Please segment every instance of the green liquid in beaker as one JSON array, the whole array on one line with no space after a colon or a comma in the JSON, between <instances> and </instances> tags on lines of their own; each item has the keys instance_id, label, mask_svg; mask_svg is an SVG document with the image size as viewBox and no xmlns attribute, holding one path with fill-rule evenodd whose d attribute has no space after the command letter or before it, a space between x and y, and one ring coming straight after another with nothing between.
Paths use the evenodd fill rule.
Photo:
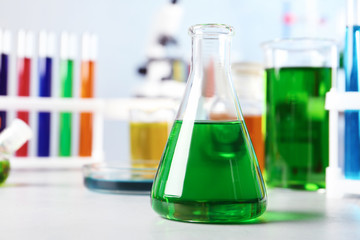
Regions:
<instances>
[{"instance_id":1,"label":"green liquid in beaker","mask_svg":"<svg viewBox=\"0 0 360 240\"><path fill-rule=\"evenodd\" d=\"M328 165L328 142L329 138L328 131L328 114L324 107L325 101L325 93L330 90L331 82L331 68L309 67L285 67L287 68L267 69L267 92L266 141L266 176L268 185L274 187L284 187L314 190L325 187L325 170Z\"/></svg>"},{"instance_id":2,"label":"green liquid in beaker","mask_svg":"<svg viewBox=\"0 0 360 240\"><path fill-rule=\"evenodd\" d=\"M175 220L195 222L235 222L249 220L262 214L266 208L266 197L265 188L252 146L242 121L221 122L201 121L187 123L177 120L174 124L164 151L159 169L153 185L152 194L152 206L154 210L164 217Z\"/></svg>"}]
</instances>

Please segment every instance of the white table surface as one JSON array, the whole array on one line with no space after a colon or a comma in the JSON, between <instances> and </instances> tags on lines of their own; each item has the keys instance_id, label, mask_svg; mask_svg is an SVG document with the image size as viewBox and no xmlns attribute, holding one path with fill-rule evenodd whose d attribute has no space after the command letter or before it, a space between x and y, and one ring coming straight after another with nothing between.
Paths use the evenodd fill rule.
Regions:
<instances>
[{"instance_id":1,"label":"white table surface","mask_svg":"<svg viewBox=\"0 0 360 240\"><path fill-rule=\"evenodd\" d=\"M84 187L81 171L72 170L64 171L17 170L11 172L11 176L0 189L0 239L99 239L233 239L250 240L279 239L297 239L301 240L310 239L349 239L353 240L360 239L360 197L350 197L343 199L326 199L325 193L273 189L268 191L268 210L259 220L256 224L238 224L230 225L185 223L167 220L160 217L151 209L149 196L103 194L90 191Z\"/></svg>"}]
</instances>

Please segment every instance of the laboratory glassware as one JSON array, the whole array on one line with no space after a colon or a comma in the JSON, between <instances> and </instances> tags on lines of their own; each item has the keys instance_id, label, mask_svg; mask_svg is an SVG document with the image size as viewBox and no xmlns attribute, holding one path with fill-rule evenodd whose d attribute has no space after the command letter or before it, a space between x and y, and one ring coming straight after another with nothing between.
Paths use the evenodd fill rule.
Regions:
<instances>
[{"instance_id":1,"label":"laboratory glassware","mask_svg":"<svg viewBox=\"0 0 360 240\"><path fill-rule=\"evenodd\" d=\"M18 81L18 96L22 97L26 97L30 96L31 67L31 62L32 62L31 58L33 57L33 45L34 37L32 32L28 31L20 30L18 34L18 57L17 61ZM29 124L29 111L17 111L17 118L18 118ZM21 157L28 156L28 143L25 143L16 153L16 155Z\"/></svg>"},{"instance_id":2,"label":"laboratory glassware","mask_svg":"<svg viewBox=\"0 0 360 240\"><path fill-rule=\"evenodd\" d=\"M81 73L81 92L80 94L81 98L93 98L94 96L95 73L97 40L96 36L85 33L82 40L82 50ZM86 157L91 156L92 152L93 134L93 114L89 112L81 112L80 115L79 153L79 156Z\"/></svg>"},{"instance_id":3,"label":"laboratory glassware","mask_svg":"<svg viewBox=\"0 0 360 240\"><path fill-rule=\"evenodd\" d=\"M298 38L300 39L284 39L272 41L263 44L266 72L266 138L265 142L266 162L266 179L268 186L275 187L294 188L310 190L315 190L325 187L325 170L328 165L329 157L329 130L328 113L324 107L326 93L334 82L337 63L337 51L335 43L330 40Z\"/></svg>"},{"instance_id":4,"label":"laboratory glassware","mask_svg":"<svg viewBox=\"0 0 360 240\"><path fill-rule=\"evenodd\" d=\"M9 160L12 154L31 138L32 134L32 131L28 125L23 121L19 119L15 119L11 124L0 133L0 184L4 182L7 178L9 174L10 168L10 164Z\"/></svg>"},{"instance_id":5,"label":"laboratory glassware","mask_svg":"<svg viewBox=\"0 0 360 240\"><path fill-rule=\"evenodd\" d=\"M358 73L359 69L359 61L360 53L359 55L360 45L360 2L356 0L348 0L347 11L347 19L346 34L344 54L345 85L345 90L347 91L360 92L359 83L359 77ZM356 110L346 110L344 114L345 116L345 143L344 148L345 152L344 161L344 167L345 177L351 179L360 179L360 129L359 116L360 112Z\"/></svg>"},{"instance_id":6,"label":"laboratory glassware","mask_svg":"<svg viewBox=\"0 0 360 240\"><path fill-rule=\"evenodd\" d=\"M76 38L74 34L70 34L64 31L61 35L60 65L60 85L61 83L60 97L65 98L73 98L73 88L74 68L74 64L76 56ZM59 156L71 156L72 152L71 145L72 147L72 121L73 117L71 112L61 112L59 122Z\"/></svg>"},{"instance_id":7,"label":"laboratory glassware","mask_svg":"<svg viewBox=\"0 0 360 240\"><path fill-rule=\"evenodd\" d=\"M146 194L148 195L151 189L156 171L156 168L138 168L122 165L111 163L94 163L90 164L84 165L83 169L84 179L84 185L89 189L95 191L104 193L125 194Z\"/></svg>"},{"instance_id":8,"label":"laboratory glassware","mask_svg":"<svg viewBox=\"0 0 360 240\"><path fill-rule=\"evenodd\" d=\"M264 171L265 161L265 148L263 127L264 101L264 70L261 64L253 62L236 62L231 65L233 81L236 92L241 105L243 115L257 158L261 171Z\"/></svg>"},{"instance_id":9,"label":"laboratory glassware","mask_svg":"<svg viewBox=\"0 0 360 240\"><path fill-rule=\"evenodd\" d=\"M157 168L164 148L166 144L173 119L174 113L173 109L152 108L148 109L144 107L138 107L130 110L129 129L130 127L130 140L131 166L135 168Z\"/></svg>"},{"instance_id":10,"label":"laboratory glassware","mask_svg":"<svg viewBox=\"0 0 360 240\"><path fill-rule=\"evenodd\" d=\"M192 58L191 69L186 90L161 159L152 189L151 198L152 208L163 217L174 220L193 222L224 223L238 222L252 219L260 215L265 211L267 199L265 187L260 169L242 115L239 102L236 95L231 78L230 67L230 47L233 28L227 25L215 24L206 24L202 25L194 25L189 29L189 33L192 38Z\"/></svg>"},{"instance_id":11,"label":"laboratory glassware","mask_svg":"<svg viewBox=\"0 0 360 240\"><path fill-rule=\"evenodd\" d=\"M51 97L52 73L53 64L53 60L55 52L55 36L53 33L49 33L45 31L41 31L39 35L39 53L38 64L39 86L39 97ZM41 157L46 157L50 156L50 140L51 118L51 112L38 112L38 132L37 155Z\"/></svg>"},{"instance_id":12,"label":"laboratory glassware","mask_svg":"<svg viewBox=\"0 0 360 240\"><path fill-rule=\"evenodd\" d=\"M7 95L8 93L8 87L9 67L9 61L10 61L9 57L11 50L11 36L10 31L6 30L2 31L0 28L0 52L1 56L0 65L0 95ZM6 111L0 111L0 133L6 126L7 119L7 115Z\"/></svg>"}]
</instances>

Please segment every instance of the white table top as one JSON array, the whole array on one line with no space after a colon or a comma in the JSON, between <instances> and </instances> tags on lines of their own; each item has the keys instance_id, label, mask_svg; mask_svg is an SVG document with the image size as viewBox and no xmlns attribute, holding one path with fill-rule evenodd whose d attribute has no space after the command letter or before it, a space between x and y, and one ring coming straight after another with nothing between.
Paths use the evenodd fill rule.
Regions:
<instances>
[{"instance_id":1,"label":"white table top","mask_svg":"<svg viewBox=\"0 0 360 240\"><path fill-rule=\"evenodd\" d=\"M360 197L355 197L343 199L326 199L325 193L320 193L279 189L268 190L268 210L259 220L256 224L238 224L230 225L185 223L167 220L160 217L151 209L149 196L103 194L90 191L83 186L82 172L76 170L68 171L38 171L32 170L22 171L11 171L11 176L0 190L0 229L0 239L112 239L233 239L250 240L259 239L297 239L301 240L308 239L360 239Z\"/></svg>"}]
</instances>

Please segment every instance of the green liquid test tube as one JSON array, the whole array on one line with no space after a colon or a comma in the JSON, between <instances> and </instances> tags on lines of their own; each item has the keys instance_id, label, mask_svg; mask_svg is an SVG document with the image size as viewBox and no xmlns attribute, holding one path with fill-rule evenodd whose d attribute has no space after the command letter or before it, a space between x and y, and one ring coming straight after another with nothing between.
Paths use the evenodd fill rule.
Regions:
<instances>
[{"instance_id":1,"label":"green liquid test tube","mask_svg":"<svg viewBox=\"0 0 360 240\"><path fill-rule=\"evenodd\" d=\"M72 122L72 112L60 112L60 129L59 152L59 156L71 156ZM61 89L61 97L66 98L72 98L73 72L74 61L72 60L60 60L60 67Z\"/></svg>"}]
</instances>

